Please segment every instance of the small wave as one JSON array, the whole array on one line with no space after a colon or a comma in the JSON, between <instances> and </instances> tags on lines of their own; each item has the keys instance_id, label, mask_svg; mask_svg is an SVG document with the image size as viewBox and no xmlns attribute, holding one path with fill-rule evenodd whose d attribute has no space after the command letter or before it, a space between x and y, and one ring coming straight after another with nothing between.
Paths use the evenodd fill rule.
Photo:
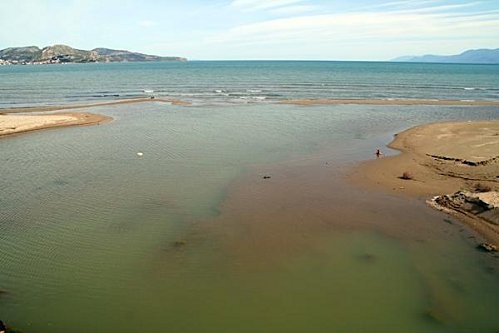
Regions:
<instances>
[{"instance_id":1,"label":"small wave","mask_svg":"<svg viewBox=\"0 0 499 333\"><path fill-rule=\"evenodd\" d=\"M247 92L250 93L260 93L263 91L259 89L247 89Z\"/></svg>"},{"instance_id":2,"label":"small wave","mask_svg":"<svg viewBox=\"0 0 499 333\"><path fill-rule=\"evenodd\" d=\"M476 90L476 88L470 87L465 87L464 90Z\"/></svg>"},{"instance_id":3,"label":"small wave","mask_svg":"<svg viewBox=\"0 0 499 333\"><path fill-rule=\"evenodd\" d=\"M150 89L144 89L143 92L146 93L154 93L154 90Z\"/></svg>"},{"instance_id":4,"label":"small wave","mask_svg":"<svg viewBox=\"0 0 499 333\"><path fill-rule=\"evenodd\" d=\"M256 100L265 100L266 98L266 96L253 96L252 98Z\"/></svg>"},{"instance_id":5,"label":"small wave","mask_svg":"<svg viewBox=\"0 0 499 333\"><path fill-rule=\"evenodd\" d=\"M118 94L102 94L98 95L94 95L91 97L120 97L120 95Z\"/></svg>"}]
</instances>

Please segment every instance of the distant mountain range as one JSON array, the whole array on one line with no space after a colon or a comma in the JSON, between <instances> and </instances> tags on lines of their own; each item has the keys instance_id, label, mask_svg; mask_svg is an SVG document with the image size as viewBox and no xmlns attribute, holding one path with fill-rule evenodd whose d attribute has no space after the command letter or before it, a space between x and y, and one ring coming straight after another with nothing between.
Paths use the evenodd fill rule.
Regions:
<instances>
[{"instance_id":1,"label":"distant mountain range","mask_svg":"<svg viewBox=\"0 0 499 333\"><path fill-rule=\"evenodd\" d=\"M59 63L79 63L102 62L139 62L144 61L148 62L153 61L187 61L187 58L177 57L164 57L133 52L122 50L116 50L104 48L96 48L89 51L76 49L66 45L45 46L42 50L38 46L18 47L13 47L0 50L0 64L36 64Z\"/></svg>"},{"instance_id":2,"label":"distant mountain range","mask_svg":"<svg viewBox=\"0 0 499 333\"><path fill-rule=\"evenodd\" d=\"M413 56L405 56L396 58L391 61L398 62L423 62L446 63L466 63L489 64L499 64L499 48L497 49L485 49L467 50L460 54L456 55L445 56L435 55Z\"/></svg>"}]
</instances>

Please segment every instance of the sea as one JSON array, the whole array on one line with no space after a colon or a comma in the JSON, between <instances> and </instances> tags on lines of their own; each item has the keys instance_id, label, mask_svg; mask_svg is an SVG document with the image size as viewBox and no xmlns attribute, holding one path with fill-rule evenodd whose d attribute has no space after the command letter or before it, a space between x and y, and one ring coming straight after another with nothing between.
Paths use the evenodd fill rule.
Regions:
<instances>
[{"instance_id":1,"label":"sea","mask_svg":"<svg viewBox=\"0 0 499 333\"><path fill-rule=\"evenodd\" d=\"M271 102L288 99L319 99L323 98L344 99L429 99L486 100L499 98L498 65L404 63L388 62L251 61L193 61L186 62L81 64L8 66L0 67L0 107L46 105L87 101L117 100L150 96L181 99L198 104L241 104Z\"/></svg>"},{"instance_id":2,"label":"sea","mask_svg":"<svg viewBox=\"0 0 499 333\"><path fill-rule=\"evenodd\" d=\"M31 106L78 105L152 96L187 101L191 105L173 105L159 101L91 107L79 110L108 115L114 120L98 125L51 129L0 138L0 320L23 332L375 332L497 332L499 328L499 256L478 251L475 245L484 240L456 219L426 207L425 198L411 198L353 184L349 179L351 170L364 161L373 159L377 147L390 156L400 153L386 147L396 133L417 125L438 121L499 120L498 105L327 105L305 106L277 103L289 99L370 99L499 100L499 65L436 64L365 62L249 61L193 61L184 63L132 63L0 66L0 109Z\"/></svg>"}]
</instances>

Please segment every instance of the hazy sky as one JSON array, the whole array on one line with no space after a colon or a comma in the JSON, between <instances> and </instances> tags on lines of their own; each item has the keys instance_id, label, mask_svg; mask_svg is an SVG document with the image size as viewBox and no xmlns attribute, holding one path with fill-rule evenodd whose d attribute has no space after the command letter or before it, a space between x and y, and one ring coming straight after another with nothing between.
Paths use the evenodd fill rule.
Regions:
<instances>
[{"instance_id":1,"label":"hazy sky","mask_svg":"<svg viewBox=\"0 0 499 333\"><path fill-rule=\"evenodd\" d=\"M0 9L0 49L12 46L66 44L83 49L105 47L130 50L159 55L183 56L192 59L306 59L341 60L386 60L401 55L417 55L429 53L451 54L472 48L499 48L499 0L466 1L436 0L265 0L185 0L181 1L139 0L13 0L2 2Z\"/></svg>"}]
</instances>

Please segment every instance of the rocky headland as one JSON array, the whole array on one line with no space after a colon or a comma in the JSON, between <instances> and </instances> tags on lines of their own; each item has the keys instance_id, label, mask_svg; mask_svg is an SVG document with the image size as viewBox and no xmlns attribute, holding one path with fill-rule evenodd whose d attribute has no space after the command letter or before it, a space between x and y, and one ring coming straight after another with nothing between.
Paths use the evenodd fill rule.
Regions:
<instances>
[{"instance_id":1,"label":"rocky headland","mask_svg":"<svg viewBox=\"0 0 499 333\"><path fill-rule=\"evenodd\" d=\"M0 50L0 65L39 64L85 63L106 62L146 62L169 61L187 61L187 59L182 57L174 57L170 56L166 57L145 54L123 50L117 50L105 48L96 48L92 50L84 50L76 49L66 45L55 45L42 48L36 46L16 47L12 47Z\"/></svg>"}]
</instances>

